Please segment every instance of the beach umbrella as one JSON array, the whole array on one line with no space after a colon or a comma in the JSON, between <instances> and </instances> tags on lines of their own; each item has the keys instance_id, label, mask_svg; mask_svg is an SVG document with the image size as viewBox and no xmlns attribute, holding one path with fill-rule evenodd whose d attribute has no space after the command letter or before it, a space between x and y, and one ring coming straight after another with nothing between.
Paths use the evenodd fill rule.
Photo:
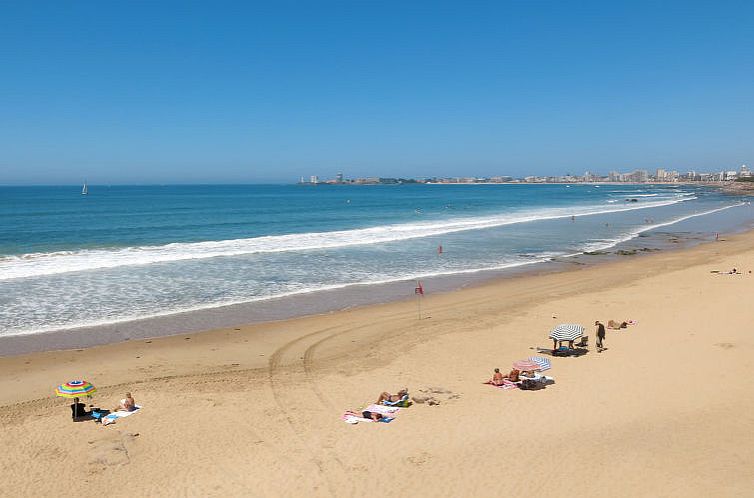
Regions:
<instances>
[{"instance_id":1,"label":"beach umbrella","mask_svg":"<svg viewBox=\"0 0 754 498\"><path fill-rule=\"evenodd\" d=\"M585 330L583 326L576 324L560 324L551 331L549 337L557 341L572 341L577 339L582 336Z\"/></svg>"},{"instance_id":2,"label":"beach umbrella","mask_svg":"<svg viewBox=\"0 0 754 498\"><path fill-rule=\"evenodd\" d=\"M82 396L90 396L96 391L96 387L88 381L82 380L72 380L55 388L56 396L60 397L77 399ZM76 412L78 403L75 403L74 408L74 418L78 415Z\"/></svg>"},{"instance_id":3,"label":"beach umbrella","mask_svg":"<svg viewBox=\"0 0 754 498\"><path fill-rule=\"evenodd\" d=\"M513 368L520 371L524 372L529 371L535 371L541 369L539 364L528 359L524 360L518 360L513 363Z\"/></svg>"},{"instance_id":4,"label":"beach umbrella","mask_svg":"<svg viewBox=\"0 0 754 498\"><path fill-rule=\"evenodd\" d=\"M547 370L551 368L551 364L550 360L544 357L538 356L533 356L529 358L529 360L539 365L539 371L543 371Z\"/></svg>"}]
</instances>

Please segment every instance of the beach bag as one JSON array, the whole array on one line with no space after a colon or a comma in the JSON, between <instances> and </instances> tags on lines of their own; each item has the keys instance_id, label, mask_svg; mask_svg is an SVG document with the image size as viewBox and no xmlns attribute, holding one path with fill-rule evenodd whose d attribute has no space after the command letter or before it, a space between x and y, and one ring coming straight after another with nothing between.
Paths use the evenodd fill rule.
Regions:
<instances>
[{"instance_id":1,"label":"beach bag","mask_svg":"<svg viewBox=\"0 0 754 498\"><path fill-rule=\"evenodd\" d=\"M520 383L519 388L523 390L536 390L540 388L540 384L537 380L531 379L525 379Z\"/></svg>"}]
</instances>

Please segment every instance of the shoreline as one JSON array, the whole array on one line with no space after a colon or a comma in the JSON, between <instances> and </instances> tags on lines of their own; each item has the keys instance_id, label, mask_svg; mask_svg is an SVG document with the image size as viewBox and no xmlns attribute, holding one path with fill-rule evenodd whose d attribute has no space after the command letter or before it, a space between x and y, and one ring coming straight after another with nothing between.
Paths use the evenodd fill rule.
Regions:
<instances>
[{"instance_id":1,"label":"shoreline","mask_svg":"<svg viewBox=\"0 0 754 498\"><path fill-rule=\"evenodd\" d=\"M7 355L0 355L0 374L3 373L3 362L15 364L39 357L57 358L75 353L79 356L96 356L103 352L107 358L127 350L129 353L143 349L143 344L151 344L153 349L163 349L169 351L178 346L185 347L190 339L192 348L197 342L220 343L230 336L240 332L245 336L259 334L265 337L267 342L278 343L292 338L288 330L300 323L324 321L340 322L350 316L375 313L381 315L399 310L401 315L411 320L416 318L417 306L415 297L403 297L382 302L370 302L340 309L256 322L235 323L224 326L184 331L165 335L149 335L149 328L143 329L146 334L140 337L124 336L121 340L96 343L88 345L36 350ZM554 266L529 269L504 275L489 275L475 282L427 294L422 298L423 318L429 320L433 309L447 302L464 301L467 295L479 296L484 294L505 292L512 296L518 293L520 285L537 287L558 287L558 281L587 273L592 278L601 273L610 273L616 269L620 270L631 269L631 280L638 280L647 275L641 268L646 264L654 267L655 261L669 261L675 266L684 267L677 263L689 256L717 252L713 248L721 243L740 245L741 240L751 239L754 243L754 228L743 229L738 232L722 235L719 241L703 240L687 246L671 248L653 252L637 252L631 256L604 255L588 256L589 262L556 262ZM0 339L0 344L5 350L11 339L36 339L38 335L14 336ZM263 368L267 360L253 362L255 368ZM223 314L225 308L216 308L209 311ZM742 252L749 248L745 245L736 251ZM167 315L164 319L172 320L175 315ZM189 320L193 313L185 313ZM248 342L251 338L246 337L243 342ZM540 279L547 284L539 284ZM153 319L145 319L148 324ZM0 397L0 407L4 404ZM116 323L113 327L118 333ZM626 279L622 284L630 283Z\"/></svg>"},{"instance_id":2,"label":"shoreline","mask_svg":"<svg viewBox=\"0 0 754 498\"><path fill-rule=\"evenodd\" d=\"M495 252L490 259L483 252L471 253L474 260L469 264L464 263L465 254L451 255L441 264L415 265L397 265L404 270L366 272L360 280L374 279L374 283L357 283L348 274L332 280L340 288L327 290L327 275L303 279L300 285L291 286L289 281L268 290L247 272L238 286L222 276L215 290L210 283L205 291L189 292L181 282L193 275L183 267L201 270L216 265L220 276L233 273L233 259L225 265L222 259L188 265L176 264L163 271L159 265L136 268L134 278L126 276L127 268L110 273L93 274L103 297L92 295L92 300L82 299L87 295L86 274L45 277L29 281L30 293L25 295L23 280L8 282L10 302L3 317L6 326L0 341L0 356L36 351L88 347L101 344L276 320L334 311L345 308L396 300L413 295L414 279L431 282L430 291L446 291L522 271L538 272L554 263L544 259L560 254L555 260L570 264L582 254L595 258L595 253L618 252L624 246L647 240L644 235L676 230L661 223L654 227L641 222L639 213L635 217L639 223L620 229L620 217L631 215L616 214L617 223L603 234L597 229L594 241L589 234L564 245L550 244L551 252L539 252L522 245L507 252ZM739 203L720 199L716 194L701 213L691 208L681 208L677 212L700 217L694 223L683 221L687 216L669 220L671 225L678 226L680 239L689 233L709 231L712 226L724 232L734 229L736 217L754 216L751 210L738 207L729 211L732 223L709 207ZM52 294L34 294L50 283L61 283L59 305ZM134 300L134 305L109 290L119 288L119 282L130 282L123 294ZM137 292L143 282L151 282L153 276L161 278L161 285L144 285L145 292ZM172 299L170 293L183 287L189 297ZM505 261L524 269L502 269ZM300 255L293 255L286 261L303 260ZM526 264L533 260L542 261L534 265ZM81 298L77 297L81 288L85 290ZM433 249L421 254L435 254Z\"/></svg>"},{"instance_id":3,"label":"shoreline","mask_svg":"<svg viewBox=\"0 0 754 498\"><path fill-rule=\"evenodd\" d=\"M531 491L570 496L747 495L754 480L754 471L741 463L753 460L754 380L747 304L754 288L754 229L713 242L558 272L499 279L457 291L425 296L421 321L414 302L395 302L276 322L73 350L48 352L0 358L0 444L9 449L0 456L6 484L22 496L48 493L86 481L88 491L112 496L239 495L254 493L265 496L362 496L400 480L402 493L423 496L509 495L527 486ZM583 323L593 337L592 323L596 319L636 319L638 324L624 331L608 331L607 351L578 358L553 358L554 384L539 392L502 391L481 384L493 367L510 368L510 362L535 353L531 348L548 345L547 333L556 323ZM71 422L66 400L52 398L51 389L58 383L83 376L99 388L92 402L107 407L130 390L144 411L110 426ZM407 386L413 394L430 391L442 401L436 407L418 404L403 411L393 423L346 425L339 418L344 410L365 407L381 392ZM709 272L736 266L743 275L714 275ZM586 467L598 477L573 480ZM714 382L699 381L706 371L716 372Z\"/></svg>"},{"instance_id":4,"label":"shoreline","mask_svg":"<svg viewBox=\"0 0 754 498\"><path fill-rule=\"evenodd\" d=\"M200 333L223 328L257 325L313 316L336 313L349 309L414 300L415 279L378 284L350 284L337 289L313 291L291 296L275 297L259 301L231 304L95 325L24 334L0 336L0 358L34 353L88 348L131 341ZM582 266L602 265L626 257L644 257L656 251L674 251L683 250L711 240L711 235L706 239L657 233L646 238L642 235L616 244L607 250L562 256L509 268L481 270L477 272L433 276L420 279L431 293L447 293L515 277L567 272ZM748 230L748 226L741 225L733 234Z\"/></svg>"}]
</instances>

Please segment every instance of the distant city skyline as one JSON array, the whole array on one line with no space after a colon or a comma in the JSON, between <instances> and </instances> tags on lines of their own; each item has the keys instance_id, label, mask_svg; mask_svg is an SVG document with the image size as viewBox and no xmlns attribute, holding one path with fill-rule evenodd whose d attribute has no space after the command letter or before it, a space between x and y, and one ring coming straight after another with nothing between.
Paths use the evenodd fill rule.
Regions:
<instances>
[{"instance_id":1,"label":"distant city skyline","mask_svg":"<svg viewBox=\"0 0 754 498\"><path fill-rule=\"evenodd\" d=\"M632 170L723 171L754 162L754 125L750 111L754 106L754 27L754 4L743 2L567 2L534 1L485 3L412 2L408 4L335 3L173 2L123 4L38 2L3 5L3 76L0 81L0 184L82 184L290 183L311 174L419 178L435 177L550 176Z\"/></svg>"},{"instance_id":2,"label":"distant city skyline","mask_svg":"<svg viewBox=\"0 0 754 498\"><path fill-rule=\"evenodd\" d=\"M475 176L423 177L381 177L377 176L350 178L342 172L337 174L334 178L320 178L319 175L301 176L298 183L312 185L326 184L339 185L345 184L352 185L413 183L442 184L462 183L466 184L475 183L650 183L703 182L728 182L740 179L752 179L752 172L747 165L743 164L737 169L723 169L719 171L687 171L667 170L663 168L659 168L652 172L645 169L637 169L626 172L611 171L606 174L586 171L581 175L568 173L564 175L528 175L520 177L516 177L505 175L498 175L482 177Z\"/></svg>"}]
</instances>

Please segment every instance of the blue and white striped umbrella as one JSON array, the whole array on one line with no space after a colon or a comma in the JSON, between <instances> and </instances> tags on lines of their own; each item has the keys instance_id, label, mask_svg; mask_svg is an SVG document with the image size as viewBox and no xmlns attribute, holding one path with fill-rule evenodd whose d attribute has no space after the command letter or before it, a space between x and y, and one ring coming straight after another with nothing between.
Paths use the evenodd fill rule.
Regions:
<instances>
[{"instance_id":1,"label":"blue and white striped umbrella","mask_svg":"<svg viewBox=\"0 0 754 498\"><path fill-rule=\"evenodd\" d=\"M583 335L585 330L583 326L576 324L560 324L551 331L549 337L558 341L572 341L577 339Z\"/></svg>"},{"instance_id":2,"label":"blue and white striped umbrella","mask_svg":"<svg viewBox=\"0 0 754 498\"><path fill-rule=\"evenodd\" d=\"M550 360L544 357L538 356L533 356L528 359L540 366L539 371L543 371L548 370L551 368L551 364Z\"/></svg>"}]
</instances>

